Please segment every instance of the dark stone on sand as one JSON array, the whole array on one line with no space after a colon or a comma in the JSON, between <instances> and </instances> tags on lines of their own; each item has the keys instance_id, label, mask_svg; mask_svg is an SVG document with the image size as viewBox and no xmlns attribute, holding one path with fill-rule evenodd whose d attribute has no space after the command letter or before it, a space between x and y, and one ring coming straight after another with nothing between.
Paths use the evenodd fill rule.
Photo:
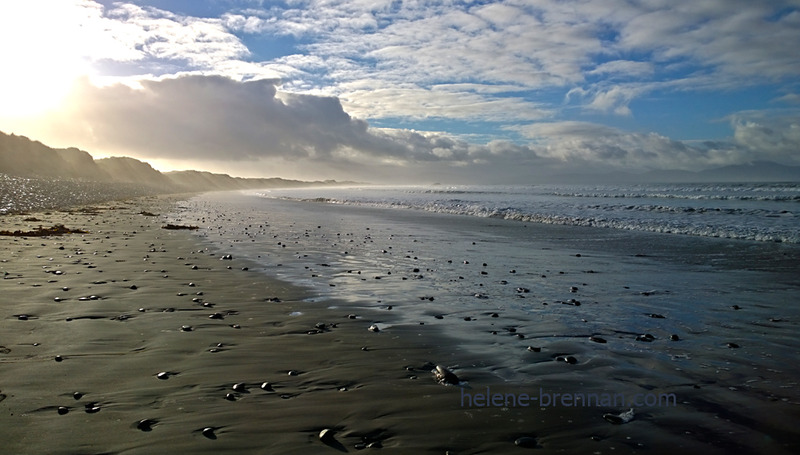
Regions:
<instances>
[{"instance_id":1,"label":"dark stone on sand","mask_svg":"<svg viewBox=\"0 0 800 455\"><path fill-rule=\"evenodd\" d=\"M188 325L184 325L179 329L183 332L189 332L193 331L193 327Z\"/></svg>"},{"instance_id":2,"label":"dark stone on sand","mask_svg":"<svg viewBox=\"0 0 800 455\"><path fill-rule=\"evenodd\" d=\"M290 370L286 373L290 376L297 376L301 373L299 371L295 370Z\"/></svg>"},{"instance_id":3,"label":"dark stone on sand","mask_svg":"<svg viewBox=\"0 0 800 455\"><path fill-rule=\"evenodd\" d=\"M728 344L727 342L727 347L733 349L739 348L740 347L737 343L729 342Z\"/></svg>"},{"instance_id":4,"label":"dark stone on sand","mask_svg":"<svg viewBox=\"0 0 800 455\"><path fill-rule=\"evenodd\" d=\"M648 314L649 317L654 318L662 319L666 317L662 315L654 313L652 313Z\"/></svg>"},{"instance_id":5,"label":"dark stone on sand","mask_svg":"<svg viewBox=\"0 0 800 455\"><path fill-rule=\"evenodd\" d=\"M631 410L618 414L608 413L603 414L602 418L613 424L617 425L624 424L629 422L634 419L634 414L633 409L629 409Z\"/></svg>"},{"instance_id":6,"label":"dark stone on sand","mask_svg":"<svg viewBox=\"0 0 800 455\"><path fill-rule=\"evenodd\" d=\"M54 359L56 362L60 362L63 361L63 357L60 355L56 355Z\"/></svg>"},{"instance_id":7,"label":"dark stone on sand","mask_svg":"<svg viewBox=\"0 0 800 455\"><path fill-rule=\"evenodd\" d=\"M636 337L636 341L651 342L655 340L654 336L650 334L641 334Z\"/></svg>"},{"instance_id":8,"label":"dark stone on sand","mask_svg":"<svg viewBox=\"0 0 800 455\"><path fill-rule=\"evenodd\" d=\"M441 365L437 365L432 371L435 377L436 381L440 384L445 384L456 385L460 382L458 377L452 372L443 366Z\"/></svg>"},{"instance_id":9,"label":"dark stone on sand","mask_svg":"<svg viewBox=\"0 0 800 455\"><path fill-rule=\"evenodd\" d=\"M150 419L142 419L135 423L136 428L142 431L147 432L152 431L152 426L156 424L157 422L156 420Z\"/></svg>"},{"instance_id":10,"label":"dark stone on sand","mask_svg":"<svg viewBox=\"0 0 800 455\"><path fill-rule=\"evenodd\" d=\"M246 385L243 383L237 383L232 386L232 388L233 390L239 392L245 392L246 390Z\"/></svg>"},{"instance_id":11,"label":"dark stone on sand","mask_svg":"<svg viewBox=\"0 0 800 455\"><path fill-rule=\"evenodd\" d=\"M273 387L272 386L269 382L263 382L260 387L262 390L269 391L274 391Z\"/></svg>"},{"instance_id":12,"label":"dark stone on sand","mask_svg":"<svg viewBox=\"0 0 800 455\"><path fill-rule=\"evenodd\" d=\"M374 332L380 332L380 330L378 326L374 324L370 326L369 326L368 330Z\"/></svg>"},{"instance_id":13,"label":"dark stone on sand","mask_svg":"<svg viewBox=\"0 0 800 455\"><path fill-rule=\"evenodd\" d=\"M334 431L331 429L326 428L326 429L321 430L319 434L318 433L318 437L323 443L327 444L331 444L336 442L334 436Z\"/></svg>"},{"instance_id":14,"label":"dark stone on sand","mask_svg":"<svg viewBox=\"0 0 800 455\"><path fill-rule=\"evenodd\" d=\"M536 448L538 445L536 439L532 437L528 436L518 437L514 442L514 444L519 447L526 448Z\"/></svg>"},{"instance_id":15,"label":"dark stone on sand","mask_svg":"<svg viewBox=\"0 0 800 455\"><path fill-rule=\"evenodd\" d=\"M211 319L220 319L218 320L224 319L224 315L223 315L220 313L214 313L208 316Z\"/></svg>"},{"instance_id":16,"label":"dark stone on sand","mask_svg":"<svg viewBox=\"0 0 800 455\"><path fill-rule=\"evenodd\" d=\"M236 401L236 395L232 393L227 393L225 397L226 400L231 401Z\"/></svg>"},{"instance_id":17,"label":"dark stone on sand","mask_svg":"<svg viewBox=\"0 0 800 455\"><path fill-rule=\"evenodd\" d=\"M131 285L129 288L132 290L136 290L139 288L135 285Z\"/></svg>"},{"instance_id":18,"label":"dark stone on sand","mask_svg":"<svg viewBox=\"0 0 800 455\"><path fill-rule=\"evenodd\" d=\"M207 438L213 440L217 439L217 437L215 433L215 429L211 427L206 427L201 430L201 434Z\"/></svg>"},{"instance_id":19,"label":"dark stone on sand","mask_svg":"<svg viewBox=\"0 0 800 455\"><path fill-rule=\"evenodd\" d=\"M100 406L95 403L87 403L85 406L85 412L91 414L99 412L101 410Z\"/></svg>"},{"instance_id":20,"label":"dark stone on sand","mask_svg":"<svg viewBox=\"0 0 800 455\"><path fill-rule=\"evenodd\" d=\"M165 380L169 379L170 375L168 372L161 372L156 375L156 376L158 379Z\"/></svg>"},{"instance_id":21,"label":"dark stone on sand","mask_svg":"<svg viewBox=\"0 0 800 455\"><path fill-rule=\"evenodd\" d=\"M528 351L533 352L539 352L541 351L541 347L528 346L527 349Z\"/></svg>"},{"instance_id":22,"label":"dark stone on sand","mask_svg":"<svg viewBox=\"0 0 800 455\"><path fill-rule=\"evenodd\" d=\"M670 335L670 340L673 341L679 341L680 339L680 338L677 334L674 334Z\"/></svg>"},{"instance_id":23,"label":"dark stone on sand","mask_svg":"<svg viewBox=\"0 0 800 455\"><path fill-rule=\"evenodd\" d=\"M732 305L731 308L735 310L738 310L742 308L738 305Z\"/></svg>"},{"instance_id":24,"label":"dark stone on sand","mask_svg":"<svg viewBox=\"0 0 800 455\"><path fill-rule=\"evenodd\" d=\"M28 315L22 314L17 316L18 320L23 321L25 321L29 319Z\"/></svg>"},{"instance_id":25,"label":"dark stone on sand","mask_svg":"<svg viewBox=\"0 0 800 455\"><path fill-rule=\"evenodd\" d=\"M74 392L73 394L73 398L76 400L80 400L84 395L83 393L79 392Z\"/></svg>"},{"instance_id":26,"label":"dark stone on sand","mask_svg":"<svg viewBox=\"0 0 800 455\"><path fill-rule=\"evenodd\" d=\"M64 406L59 406L57 410L57 411L59 415L64 415L68 413L69 412L69 408Z\"/></svg>"},{"instance_id":27,"label":"dark stone on sand","mask_svg":"<svg viewBox=\"0 0 800 455\"><path fill-rule=\"evenodd\" d=\"M577 359L573 356L557 356L554 360L564 362L570 364L574 364L578 363Z\"/></svg>"},{"instance_id":28,"label":"dark stone on sand","mask_svg":"<svg viewBox=\"0 0 800 455\"><path fill-rule=\"evenodd\" d=\"M599 343L604 343L608 342L603 338L598 336L591 336L589 339L594 342Z\"/></svg>"}]
</instances>

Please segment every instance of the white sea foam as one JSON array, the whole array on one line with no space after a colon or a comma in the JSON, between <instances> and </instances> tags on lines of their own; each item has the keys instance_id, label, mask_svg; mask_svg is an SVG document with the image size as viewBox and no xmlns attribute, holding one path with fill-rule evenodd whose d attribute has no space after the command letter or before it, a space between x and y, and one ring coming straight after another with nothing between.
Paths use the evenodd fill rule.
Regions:
<instances>
[{"instance_id":1,"label":"white sea foam","mask_svg":"<svg viewBox=\"0 0 800 455\"><path fill-rule=\"evenodd\" d=\"M800 184L780 183L776 184L749 184L588 186L546 185L516 186L451 186L322 188L258 191L258 196L319 203L357 205L383 208L424 210L433 212L552 224L587 226L676 234L776 242L800 243L800 225L796 214L800 212Z\"/></svg>"}]
</instances>

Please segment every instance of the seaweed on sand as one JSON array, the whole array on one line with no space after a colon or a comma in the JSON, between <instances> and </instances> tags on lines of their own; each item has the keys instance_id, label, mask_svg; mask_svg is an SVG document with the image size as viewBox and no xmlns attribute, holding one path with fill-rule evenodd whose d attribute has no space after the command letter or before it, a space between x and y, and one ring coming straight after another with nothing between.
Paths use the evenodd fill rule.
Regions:
<instances>
[{"instance_id":1,"label":"seaweed on sand","mask_svg":"<svg viewBox=\"0 0 800 455\"><path fill-rule=\"evenodd\" d=\"M51 227L42 227L41 225L36 229L29 231L23 231L19 230L13 231L4 230L0 231L0 235L4 236L25 237L34 237L55 236L67 234L84 234L89 232L78 229L71 229L66 227L62 224L57 224Z\"/></svg>"},{"instance_id":2,"label":"seaweed on sand","mask_svg":"<svg viewBox=\"0 0 800 455\"><path fill-rule=\"evenodd\" d=\"M196 230L200 228L198 226L178 225L170 224L166 224L168 225L162 226L162 229L174 230L178 230L182 229L187 230Z\"/></svg>"}]
</instances>

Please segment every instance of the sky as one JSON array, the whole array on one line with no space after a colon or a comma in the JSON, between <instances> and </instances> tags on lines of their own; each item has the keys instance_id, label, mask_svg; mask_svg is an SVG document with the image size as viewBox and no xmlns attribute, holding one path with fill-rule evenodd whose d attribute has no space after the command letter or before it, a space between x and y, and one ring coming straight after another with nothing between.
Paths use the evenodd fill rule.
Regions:
<instances>
[{"instance_id":1,"label":"sky","mask_svg":"<svg viewBox=\"0 0 800 455\"><path fill-rule=\"evenodd\" d=\"M564 173L643 172L664 169L698 170L764 160L800 166L800 0L510 0L506 1L432 0L147 0L125 1L55 0L1 0L0 9L0 131L24 135L54 147L79 147L97 158L123 155L138 158L161 170L200 169L246 177L353 180L377 183L529 183Z\"/></svg>"}]
</instances>

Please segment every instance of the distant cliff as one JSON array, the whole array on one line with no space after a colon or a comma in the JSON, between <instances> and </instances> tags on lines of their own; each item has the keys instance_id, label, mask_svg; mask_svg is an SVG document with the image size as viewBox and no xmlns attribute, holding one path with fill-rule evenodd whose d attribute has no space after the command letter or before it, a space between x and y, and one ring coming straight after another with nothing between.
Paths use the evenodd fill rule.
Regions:
<instances>
[{"instance_id":1,"label":"distant cliff","mask_svg":"<svg viewBox=\"0 0 800 455\"><path fill-rule=\"evenodd\" d=\"M231 190L276 187L292 187L312 185L336 185L336 181L310 182L277 178L241 178L201 171L181 171L162 173L152 168L148 163L127 157L114 157L95 160L89 153L75 148L53 149L37 141L33 141L24 136L10 135L0 132L0 174L23 177L50 179L74 179L86 181L132 183L148 186L163 192L198 191Z\"/></svg>"}]
</instances>

